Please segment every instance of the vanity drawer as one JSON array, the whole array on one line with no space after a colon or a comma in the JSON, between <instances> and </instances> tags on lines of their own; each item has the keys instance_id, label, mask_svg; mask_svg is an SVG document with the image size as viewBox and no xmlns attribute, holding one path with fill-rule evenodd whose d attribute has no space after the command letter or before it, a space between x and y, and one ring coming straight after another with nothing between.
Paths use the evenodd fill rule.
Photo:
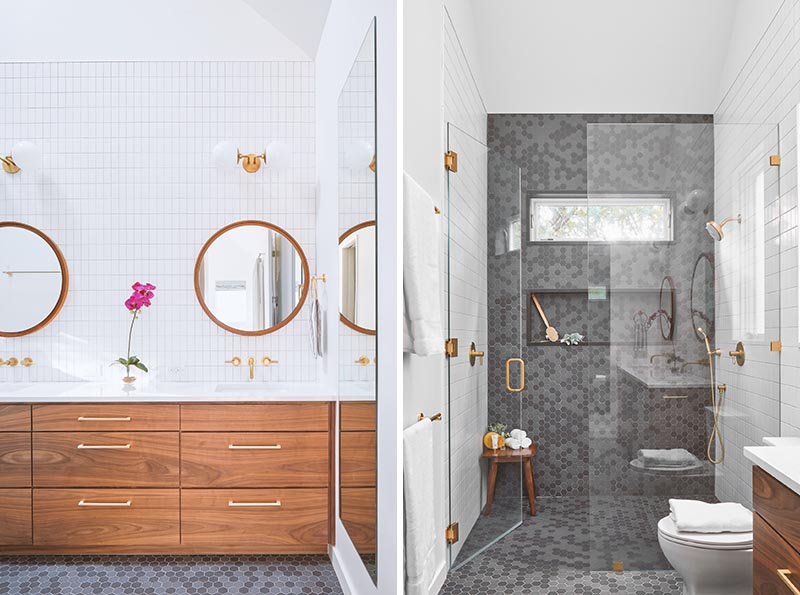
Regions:
<instances>
[{"instance_id":1,"label":"vanity drawer","mask_svg":"<svg viewBox=\"0 0 800 595\"><path fill-rule=\"evenodd\" d=\"M182 544L192 546L236 546L242 548L252 547L256 552L260 548L273 548L277 551L294 552L304 552L310 546L319 546L323 552L328 542L328 489L315 489L211 490L182 490Z\"/></svg>"},{"instance_id":2,"label":"vanity drawer","mask_svg":"<svg viewBox=\"0 0 800 595\"><path fill-rule=\"evenodd\" d=\"M185 404L181 406L181 429L185 431L289 431L296 432L327 431L329 422L328 414L329 406L328 402L309 402L305 403L271 403L249 404L236 403L218 404Z\"/></svg>"},{"instance_id":3,"label":"vanity drawer","mask_svg":"<svg viewBox=\"0 0 800 595\"><path fill-rule=\"evenodd\" d=\"M781 534L796 550L800 551L800 496L785 486L758 466L754 466L752 479L753 491L753 504L755 512L759 513L771 526L779 530ZM800 586L800 578L797 585Z\"/></svg>"},{"instance_id":4,"label":"vanity drawer","mask_svg":"<svg viewBox=\"0 0 800 595\"><path fill-rule=\"evenodd\" d=\"M340 465L341 483L342 487L367 487L376 485L376 459L377 455L376 432L341 432L340 437L340 446L341 460Z\"/></svg>"},{"instance_id":5,"label":"vanity drawer","mask_svg":"<svg viewBox=\"0 0 800 595\"><path fill-rule=\"evenodd\" d=\"M800 555L762 518L758 514L754 515L753 595L792 595L793 591L786 583L786 580L800 590Z\"/></svg>"},{"instance_id":6,"label":"vanity drawer","mask_svg":"<svg viewBox=\"0 0 800 595\"><path fill-rule=\"evenodd\" d=\"M307 487L328 485L329 475L328 460L329 454L328 433L213 433L183 432L181 438L181 478L183 487Z\"/></svg>"},{"instance_id":7,"label":"vanity drawer","mask_svg":"<svg viewBox=\"0 0 800 595\"><path fill-rule=\"evenodd\" d=\"M180 470L179 455L179 432L44 432L33 434L33 481L35 487L178 487Z\"/></svg>"},{"instance_id":8,"label":"vanity drawer","mask_svg":"<svg viewBox=\"0 0 800 595\"><path fill-rule=\"evenodd\" d=\"M0 489L0 545L4 546L15 545L32 545L31 508L31 489L27 489Z\"/></svg>"},{"instance_id":9,"label":"vanity drawer","mask_svg":"<svg viewBox=\"0 0 800 595\"><path fill-rule=\"evenodd\" d=\"M0 405L0 432L13 431L31 431L31 409L29 405Z\"/></svg>"},{"instance_id":10,"label":"vanity drawer","mask_svg":"<svg viewBox=\"0 0 800 595\"><path fill-rule=\"evenodd\" d=\"M179 405L151 403L145 404L90 404L46 404L33 406L33 431L131 431L144 430L159 431L170 430L177 431L179 427Z\"/></svg>"},{"instance_id":11,"label":"vanity drawer","mask_svg":"<svg viewBox=\"0 0 800 595\"><path fill-rule=\"evenodd\" d=\"M376 402L342 402L340 405L340 429L342 432L355 431L376 431Z\"/></svg>"},{"instance_id":12,"label":"vanity drawer","mask_svg":"<svg viewBox=\"0 0 800 595\"><path fill-rule=\"evenodd\" d=\"M342 487L340 500L341 518L353 543L361 554L374 552L376 547L377 531L376 523L377 515L376 488L350 488Z\"/></svg>"},{"instance_id":13,"label":"vanity drawer","mask_svg":"<svg viewBox=\"0 0 800 595\"><path fill-rule=\"evenodd\" d=\"M94 546L117 545L132 547L178 545L180 541L180 508L179 489L124 490L120 489L34 489L33 506L34 544L38 546Z\"/></svg>"},{"instance_id":14,"label":"vanity drawer","mask_svg":"<svg viewBox=\"0 0 800 595\"><path fill-rule=\"evenodd\" d=\"M31 432L9 432L0 434L0 487L31 487Z\"/></svg>"}]
</instances>

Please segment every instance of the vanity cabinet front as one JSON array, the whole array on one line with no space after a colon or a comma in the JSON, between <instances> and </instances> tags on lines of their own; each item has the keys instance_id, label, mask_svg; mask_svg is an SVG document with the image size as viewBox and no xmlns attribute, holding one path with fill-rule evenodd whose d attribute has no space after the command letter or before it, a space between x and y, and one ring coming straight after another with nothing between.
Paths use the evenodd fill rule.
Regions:
<instances>
[{"instance_id":1,"label":"vanity cabinet front","mask_svg":"<svg viewBox=\"0 0 800 595\"><path fill-rule=\"evenodd\" d=\"M333 404L326 402L259 403L73 403L0 405L0 553L324 553L332 536L332 436Z\"/></svg>"}]
</instances>

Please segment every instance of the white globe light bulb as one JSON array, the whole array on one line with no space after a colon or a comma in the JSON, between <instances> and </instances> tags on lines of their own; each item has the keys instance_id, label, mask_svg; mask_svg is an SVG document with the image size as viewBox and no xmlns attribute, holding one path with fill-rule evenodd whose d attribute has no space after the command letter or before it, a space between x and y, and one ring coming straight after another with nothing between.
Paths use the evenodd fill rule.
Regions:
<instances>
[{"instance_id":1,"label":"white globe light bulb","mask_svg":"<svg viewBox=\"0 0 800 595\"><path fill-rule=\"evenodd\" d=\"M223 171L232 171L237 167L238 150L234 144L228 141L222 141L215 146L212 153L212 161L215 167Z\"/></svg>"},{"instance_id":2,"label":"white globe light bulb","mask_svg":"<svg viewBox=\"0 0 800 595\"><path fill-rule=\"evenodd\" d=\"M360 141L354 141L346 144L344 151L343 160L345 167L355 170L359 170L368 168L374 154L372 146L368 143Z\"/></svg>"},{"instance_id":3,"label":"white globe light bulb","mask_svg":"<svg viewBox=\"0 0 800 595\"><path fill-rule=\"evenodd\" d=\"M292 164L292 153L288 144L282 141L273 141L266 147L266 165L271 169L279 171L289 169Z\"/></svg>"},{"instance_id":4,"label":"white globe light bulb","mask_svg":"<svg viewBox=\"0 0 800 595\"><path fill-rule=\"evenodd\" d=\"M33 171L40 168L42 160L42 153L38 146L28 141L22 141L13 146L11 152L11 156L15 164L23 171Z\"/></svg>"}]
</instances>

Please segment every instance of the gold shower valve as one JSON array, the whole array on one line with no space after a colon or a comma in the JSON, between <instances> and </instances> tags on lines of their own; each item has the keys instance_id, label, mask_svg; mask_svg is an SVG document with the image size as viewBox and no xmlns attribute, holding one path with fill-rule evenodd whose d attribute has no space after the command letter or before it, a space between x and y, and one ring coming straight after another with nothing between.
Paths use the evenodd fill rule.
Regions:
<instances>
[{"instance_id":1,"label":"gold shower valve","mask_svg":"<svg viewBox=\"0 0 800 595\"><path fill-rule=\"evenodd\" d=\"M745 355L745 349L742 341L738 342L734 351L730 351L729 355L732 359L733 363L737 364L740 367L744 365L746 360Z\"/></svg>"}]
</instances>

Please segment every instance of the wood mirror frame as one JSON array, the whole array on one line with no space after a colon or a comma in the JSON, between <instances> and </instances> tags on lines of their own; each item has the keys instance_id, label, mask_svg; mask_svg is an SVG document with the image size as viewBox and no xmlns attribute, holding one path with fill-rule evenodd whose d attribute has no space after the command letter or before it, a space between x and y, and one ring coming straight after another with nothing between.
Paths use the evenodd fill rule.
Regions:
<instances>
[{"instance_id":1,"label":"wood mirror frame","mask_svg":"<svg viewBox=\"0 0 800 595\"><path fill-rule=\"evenodd\" d=\"M196 296L201 307L210 320L228 332L243 336L260 336L272 333L285 326L295 318L302 308L306 300L309 290L309 284L310 275L308 262L304 252L295 238L285 230L273 224L257 220L244 220L225 226L213 234L205 243L199 253L196 262L194 272L194 286ZM199 280L201 264L206 253L215 240L227 232L237 228L247 226L259 226L277 232L289 241L295 249L302 263L303 277L303 290L297 304L287 317L278 324L262 330L250 331L238 329L225 324L213 315L204 300L200 289Z\"/></svg>"},{"instance_id":2,"label":"wood mirror frame","mask_svg":"<svg viewBox=\"0 0 800 595\"><path fill-rule=\"evenodd\" d=\"M352 227L340 235L338 242L337 249L345 239L354 234L360 230L371 226L376 227L376 220L367 220ZM340 321L346 326L357 332L367 335L376 336L376 330L363 327L360 326L346 318L340 311L339 313ZM340 305L339 301L337 298L337 309ZM339 253L338 257L341 262L341 256Z\"/></svg>"},{"instance_id":3,"label":"wood mirror frame","mask_svg":"<svg viewBox=\"0 0 800 595\"><path fill-rule=\"evenodd\" d=\"M663 340L672 340L674 336L675 320L675 299L676 295L674 282L671 276L667 275L662 280L659 295L659 326ZM669 300L669 311L664 306L664 301L666 295ZM665 319L668 327L665 331Z\"/></svg>"},{"instance_id":4,"label":"wood mirror frame","mask_svg":"<svg viewBox=\"0 0 800 595\"><path fill-rule=\"evenodd\" d=\"M21 331L9 332L0 331L0 337L5 337L10 338L28 335L36 332L42 329L52 322L62 309L67 297L69 286L69 271L63 254L55 242L48 236L40 230L32 226L17 222L0 222L0 228L13 227L23 229L37 235L47 243L54 253L61 269L62 285L61 291L58 299L52 311L39 323L27 329Z\"/></svg>"}]
</instances>

